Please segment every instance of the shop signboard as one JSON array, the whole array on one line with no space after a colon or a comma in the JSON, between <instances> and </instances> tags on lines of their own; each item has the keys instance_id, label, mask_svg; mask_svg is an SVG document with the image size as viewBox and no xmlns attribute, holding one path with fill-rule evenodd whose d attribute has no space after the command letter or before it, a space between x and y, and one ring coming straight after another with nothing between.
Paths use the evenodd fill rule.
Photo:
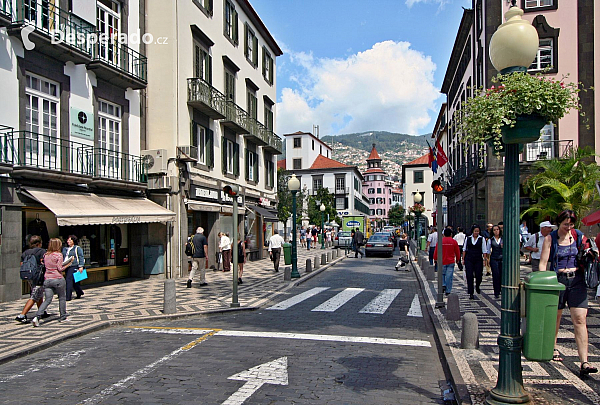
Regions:
<instances>
[{"instance_id":1,"label":"shop signboard","mask_svg":"<svg viewBox=\"0 0 600 405\"><path fill-rule=\"evenodd\" d=\"M342 230L345 231L350 231L353 229L359 228L363 233L365 232L364 223L364 217L362 216L343 216L342 219Z\"/></svg>"},{"instance_id":2,"label":"shop signboard","mask_svg":"<svg viewBox=\"0 0 600 405\"><path fill-rule=\"evenodd\" d=\"M80 138L93 141L94 139L94 114L77 108L71 107L70 112L70 136Z\"/></svg>"},{"instance_id":3,"label":"shop signboard","mask_svg":"<svg viewBox=\"0 0 600 405\"><path fill-rule=\"evenodd\" d=\"M191 195L192 199L197 200L205 200L217 202L219 201L219 190L213 189L193 185L189 188L191 188Z\"/></svg>"}]
</instances>

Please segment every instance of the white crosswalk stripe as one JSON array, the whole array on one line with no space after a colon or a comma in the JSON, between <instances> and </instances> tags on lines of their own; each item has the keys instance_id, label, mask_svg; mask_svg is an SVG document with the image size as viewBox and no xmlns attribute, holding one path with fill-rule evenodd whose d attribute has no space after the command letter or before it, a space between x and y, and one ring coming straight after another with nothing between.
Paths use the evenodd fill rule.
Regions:
<instances>
[{"instance_id":1,"label":"white crosswalk stripe","mask_svg":"<svg viewBox=\"0 0 600 405\"><path fill-rule=\"evenodd\" d=\"M364 288L347 288L342 291L327 301L312 310L314 312L334 312L354 297L364 291Z\"/></svg>"},{"instance_id":2,"label":"white crosswalk stripe","mask_svg":"<svg viewBox=\"0 0 600 405\"><path fill-rule=\"evenodd\" d=\"M399 294L403 290L399 289L384 289L379 295L363 308L359 311L360 313L379 314L383 314L389 307L393 301Z\"/></svg>"},{"instance_id":3,"label":"white crosswalk stripe","mask_svg":"<svg viewBox=\"0 0 600 405\"><path fill-rule=\"evenodd\" d=\"M281 302L266 309L270 310L285 310L303 301L316 295L325 290L329 289L329 287L317 287L310 290L304 292Z\"/></svg>"},{"instance_id":4,"label":"white crosswalk stripe","mask_svg":"<svg viewBox=\"0 0 600 405\"><path fill-rule=\"evenodd\" d=\"M419 300L418 294L415 294L415 296L413 300L407 316L418 317L423 317L421 307Z\"/></svg>"}]
</instances>

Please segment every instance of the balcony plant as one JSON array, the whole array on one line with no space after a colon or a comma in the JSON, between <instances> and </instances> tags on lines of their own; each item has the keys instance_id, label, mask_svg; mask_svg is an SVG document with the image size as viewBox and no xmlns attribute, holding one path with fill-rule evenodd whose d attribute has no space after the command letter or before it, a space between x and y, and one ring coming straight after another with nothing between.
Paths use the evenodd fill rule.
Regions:
<instances>
[{"instance_id":1,"label":"balcony plant","mask_svg":"<svg viewBox=\"0 0 600 405\"><path fill-rule=\"evenodd\" d=\"M491 80L495 84L489 89L480 88L476 96L467 100L459 116L457 129L461 135L461 141L470 144L481 144L488 143L496 155L502 152L504 143L522 143L533 142L539 138L541 128L548 123L556 123L573 109L580 110L578 93L581 89L578 83L565 83L565 77L561 80L545 77L541 72L534 75L525 72L516 72L503 75L498 75ZM519 122L518 129L514 126Z\"/></svg>"},{"instance_id":2,"label":"balcony plant","mask_svg":"<svg viewBox=\"0 0 600 405\"><path fill-rule=\"evenodd\" d=\"M409 212L412 213L416 214L420 214L426 211L426 208L422 205L418 203L413 204L415 205L409 207Z\"/></svg>"}]
</instances>

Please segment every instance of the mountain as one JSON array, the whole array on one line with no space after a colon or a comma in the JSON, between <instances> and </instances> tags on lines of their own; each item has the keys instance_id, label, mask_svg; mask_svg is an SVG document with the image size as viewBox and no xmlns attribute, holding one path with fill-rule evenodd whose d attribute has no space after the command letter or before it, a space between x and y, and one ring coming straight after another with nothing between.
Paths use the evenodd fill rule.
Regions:
<instances>
[{"instance_id":1,"label":"mountain","mask_svg":"<svg viewBox=\"0 0 600 405\"><path fill-rule=\"evenodd\" d=\"M361 172L366 171L366 160L370 153L373 143L376 143L376 148L382 160L383 169L393 177L397 175L400 179L402 164L409 162L427 153L427 141L431 141L431 134L417 136L383 131L368 131L368 132L348 134L333 136L325 136L320 139L332 146L333 154L332 158L345 164L358 166Z\"/></svg>"}]
</instances>

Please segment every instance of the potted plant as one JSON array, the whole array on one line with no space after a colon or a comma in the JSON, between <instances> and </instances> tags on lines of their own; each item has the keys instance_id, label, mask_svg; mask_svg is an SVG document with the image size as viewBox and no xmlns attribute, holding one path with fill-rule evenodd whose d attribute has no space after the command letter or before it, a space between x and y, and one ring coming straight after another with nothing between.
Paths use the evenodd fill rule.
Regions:
<instances>
[{"instance_id":1,"label":"potted plant","mask_svg":"<svg viewBox=\"0 0 600 405\"><path fill-rule=\"evenodd\" d=\"M580 90L578 83L565 83L565 81L546 77L539 73L532 75L526 72L516 72L503 75L498 75L491 80L495 84L489 89L480 88L476 96L467 100L460 114L458 121L458 128L463 142L471 144L479 144L488 143L496 155L503 151L503 144L516 143L521 144L536 141L540 136L540 130L548 123L555 123L573 109L580 110L578 94Z\"/></svg>"},{"instance_id":2,"label":"potted plant","mask_svg":"<svg viewBox=\"0 0 600 405\"><path fill-rule=\"evenodd\" d=\"M422 205L418 203L415 203L413 206L409 207L409 212L417 214L421 214L421 213L425 212L426 208Z\"/></svg>"}]
</instances>

